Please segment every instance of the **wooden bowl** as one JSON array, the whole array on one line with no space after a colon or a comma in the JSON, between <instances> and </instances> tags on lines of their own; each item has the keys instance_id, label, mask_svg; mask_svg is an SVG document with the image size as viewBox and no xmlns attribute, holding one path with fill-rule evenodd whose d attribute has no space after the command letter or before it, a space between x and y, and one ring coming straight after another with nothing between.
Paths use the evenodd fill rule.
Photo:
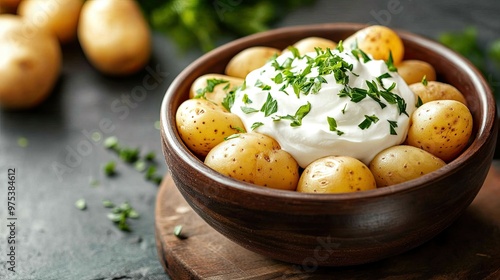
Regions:
<instances>
[{"instance_id":1,"label":"wooden bowl","mask_svg":"<svg viewBox=\"0 0 500 280\"><path fill-rule=\"evenodd\" d=\"M207 73L222 73L229 60L238 52L248 47L262 45L282 49L305 37L314 36L324 37L336 41L343 39L366 25L344 23L337 23L280 28L242 38L222 46L204 55L195 61L177 76L166 93L161 107L161 139L166 162L177 187L189 204L208 224L231 240L250 250L271 258L310 267L355 265L375 261L404 252L426 242L451 224L473 200L483 184L491 163L496 143L497 131L496 105L491 91L479 72L463 57L433 41L405 31L397 31L405 43L405 58L423 60L431 63L436 69L440 81L448 82L458 88L466 97L474 118L474 129L471 143L460 156L439 170L414 180L384 188L363 192L340 194L310 194L277 190L253 185L224 176L204 165L203 161L193 155L183 143L175 126L175 112L179 105L186 99L192 82L198 77Z\"/></svg>"}]
</instances>

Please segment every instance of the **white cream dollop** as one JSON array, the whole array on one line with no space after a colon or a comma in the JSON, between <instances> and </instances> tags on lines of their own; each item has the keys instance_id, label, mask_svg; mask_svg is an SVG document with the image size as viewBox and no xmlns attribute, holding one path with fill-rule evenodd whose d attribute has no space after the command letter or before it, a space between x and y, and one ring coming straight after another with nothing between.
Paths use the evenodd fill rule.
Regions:
<instances>
[{"instance_id":1,"label":"white cream dollop","mask_svg":"<svg viewBox=\"0 0 500 280\"><path fill-rule=\"evenodd\" d=\"M287 52L248 74L243 87L235 92L235 98L231 111L240 117L247 131L253 131L267 135L275 139L285 151L289 152L297 161L301 167L305 167L314 160L331 155L341 155L354 157L368 164L377 153L388 147L400 144L405 140L409 124L409 118L415 109L415 96L401 77L395 72L391 72L383 60L372 60L366 61L353 55L350 50L332 50L329 55L352 66L352 71L344 67L342 72L348 77L348 83L337 81L333 72L319 75L319 71L325 71L324 66L314 65L314 59L321 55L325 58L325 54L309 53L304 56L295 55L291 52ZM392 96L400 97L405 106L402 111L398 103L392 103L380 96L378 101L371 97L377 94L368 94L360 102L342 93L347 89L352 89L371 92L368 83L375 85L378 91L386 91ZM286 76L297 78L302 72L304 78L295 84L304 85L303 81L316 81L317 86L308 92L295 92L291 80L286 80ZM293 117L300 120L300 114L295 114L299 111L308 111L298 124L292 127ZM336 128L331 124L333 119L336 123Z\"/></svg>"}]
</instances>

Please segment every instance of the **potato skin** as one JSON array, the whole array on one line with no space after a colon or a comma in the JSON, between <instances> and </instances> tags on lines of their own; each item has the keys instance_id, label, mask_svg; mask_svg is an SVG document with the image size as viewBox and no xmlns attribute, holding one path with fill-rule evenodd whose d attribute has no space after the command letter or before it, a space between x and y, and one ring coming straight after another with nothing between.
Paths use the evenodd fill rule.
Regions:
<instances>
[{"instance_id":1,"label":"potato skin","mask_svg":"<svg viewBox=\"0 0 500 280\"><path fill-rule=\"evenodd\" d=\"M457 89L453 86L449 84L441 82L435 81L429 81L426 86L420 82L412 84L408 87L421 99L423 103L436 100L455 100L460 102L468 106L468 104L463 94Z\"/></svg>"},{"instance_id":2,"label":"potato skin","mask_svg":"<svg viewBox=\"0 0 500 280\"><path fill-rule=\"evenodd\" d=\"M420 83L425 75L427 81L436 81L436 73L434 67L430 64L424 61L418 60L404 60L397 65L398 73L403 79L409 85L416 83Z\"/></svg>"},{"instance_id":3,"label":"potato skin","mask_svg":"<svg viewBox=\"0 0 500 280\"><path fill-rule=\"evenodd\" d=\"M369 168L374 176L378 187L380 188L405 182L419 177L434 171L446 165L444 161L437 157L419 148L406 145L398 145L386 149L377 154L369 164Z\"/></svg>"},{"instance_id":4,"label":"potato skin","mask_svg":"<svg viewBox=\"0 0 500 280\"><path fill-rule=\"evenodd\" d=\"M266 187L292 191L296 189L299 176L299 168L298 164L292 156L281 148L277 141L270 137L262 134L252 132L250 133L242 133L237 137L232 138L220 143L211 150L205 159L205 164L215 170L224 175L243 181Z\"/></svg>"},{"instance_id":5,"label":"potato skin","mask_svg":"<svg viewBox=\"0 0 500 280\"><path fill-rule=\"evenodd\" d=\"M318 48L322 48L320 49L325 50L328 48L333 50L337 47L337 43L331 40L325 38L317 37L307 37L305 38L300 40L293 44L292 46L296 48L299 52L299 54L303 55L309 52L315 52L317 47ZM286 49L283 52L289 51Z\"/></svg>"},{"instance_id":6,"label":"potato skin","mask_svg":"<svg viewBox=\"0 0 500 280\"><path fill-rule=\"evenodd\" d=\"M357 41L358 47L366 53L372 55L375 60L388 60L390 51L392 52L393 62L395 65L400 63L403 59L404 55L404 46L402 41L398 34L393 30L387 27L379 25L372 25L358 31L346 39L343 44L345 48L351 48Z\"/></svg>"},{"instance_id":7,"label":"potato skin","mask_svg":"<svg viewBox=\"0 0 500 280\"><path fill-rule=\"evenodd\" d=\"M28 22L32 23L33 28L41 28L54 33L62 44L73 42L76 38L77 28L80 12L83 5L83 0L31 0L27 1L21 1L21 2L18 8L18 14L24 17Z\"/></svg>"},{"instance_id":8,"label":"potato skin","mask_svg":"<svg viewBox=\"0 0 500 280\"><path fill-rule=\"evenodd\" d=\"M352 157L344 156L328 156L317 160L308 165L303 172L300 178L297 188L297 192L316 193L343 193L360 191L374 189L376 188L376 182L369 168L362 162Z\"/></svg>"},{"instance_id":9,"label":"potato skin","mask_svg":"<svg viewBox=\"0 0 500 280\"><path fill-rule=\"evenodd\" d=\"M473 124L472 116L469 110L463 103L453 100L439 100L425 103L415 110L410 119L410 124L406 144L420 148L440 158L446 162L450 161L457 157L460 153L467 145L472 132Z\"/></svg>"},{"instance_id":10,"label":"potato skin","mask_svg":"<svg viewBox=\"0 0 500 280\"><path fill-rule=\"evenodd\" d=\"M228 81L215 86L212 92L206 92L204 96L208 100L220 105L228 93L230 91L237 87L241 86L244 82L244 79L228 76L227 75L212 73L214 74L206 74L199 77L195 80L191 86L189 94L190 98L195 98L198 94L199 90L203 91L207 86L207 81L213 79Z\"/></svg>"},{"instance_id":11,"label":"potato skin","mask_svg":"<svg viewBox=\"0 0 500 280\"><path fill-rule=\"evenodd\" d=\"M176 113L176 122L177 128L182 139L191 151L200 156L206 156L211 149L231 135L240 132L239 128L244 130L244 126L239 117L233 113L227 112L224 108L204 99L188 99L180 105Z\"/></svg>"},{"instance_id":12,"label":"potato skin","mask_svg":"<svg viewBox=\"0 0 500 280\"><path fill-rule=\"evenodd\" d=\"M101 72L110 75L122 76L132 74L143 68L149 60L151 53L151 34L147 23L137 3L133 0L100 0L98 1L86 1L83 6L81 12L78 27L78 38L82 48L88 60Z\"/></svg>"},{"instance_id":13,"label":"potato skin","mask_svg":"<svg viewBox=\"0 0 500 280\"><path fill-rule=\"evenodd\" d=\"M14 15L0 15L0 106L4 108L13 109L27 109L35 107L43 101L50 95L60 75L62 63L62 54L59 42L55 36L42 30L31 30L22 17Z\"/></svg>"},{"instance_id":14,"label":"potato skin","mask_svg":"<svg viewBox=\"0 0 500 280\"><path fill-rule=\"evenodd\" d=\"M279 55L281 51L275 48L262 46L255 46L243 50L237 54L230 60L225 69L225 73L226 75L244 79L250 72L265 65L265 63L275 55Z\"/></svg>"}]
</instances>

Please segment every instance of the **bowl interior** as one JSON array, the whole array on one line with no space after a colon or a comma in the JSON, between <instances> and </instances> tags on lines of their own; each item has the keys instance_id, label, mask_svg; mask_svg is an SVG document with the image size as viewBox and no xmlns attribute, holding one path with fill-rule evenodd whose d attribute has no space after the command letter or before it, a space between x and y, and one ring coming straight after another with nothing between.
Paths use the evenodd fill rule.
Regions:
<instances>
[{"instance_id":1,"label":"bowl interior","mask_svg":"<svg viewBox=\"0 0 500 280\"><path fill-rule=\"evenodd\" d=\"M306 37L315 36L327 38L336 41L343 40L356 31L366 26L361 24L343 23L335 23L281 28L245 37L222 46L206 54L195 61L178 75L169 88L163 101L161 112L162 136L171 147L186 163L219 183L229 185L244 192L277 197L292 197L298 199L330 200L340 199L340 200L383 195L418 187L424 183L442 176L451 176L457 167L462 165L491 137L496 137L496 104L489 87L477 69L469 62L461 56L438 43L422 36L403 31L397 31L405 44L405 59L417 59L429 62L435 67L438 80L452 84L465 95L474 118L474 128L471 143L460 156L439 170L410 181L384 188L361 192L341 194L326 194L319 196L312 194L289 192L267 188L257 188L250 184L232 179L221 175L204 165L202 160L193 155L183 143L177 131L175 124L175 113L179 105L188 98L191 84L199 76L210 73L223 73L226 65L231 58L243 49L254 46L268 46L283 49L297 41Z\"/></svg>"}]
</instances>

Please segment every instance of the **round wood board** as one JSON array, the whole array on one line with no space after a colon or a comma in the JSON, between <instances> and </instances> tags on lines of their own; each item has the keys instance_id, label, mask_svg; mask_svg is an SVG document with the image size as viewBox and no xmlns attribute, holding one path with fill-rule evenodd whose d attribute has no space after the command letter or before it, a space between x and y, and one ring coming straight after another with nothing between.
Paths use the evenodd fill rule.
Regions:
<instances>
[{"instance_id":1,"label":"round wood board","mask_svg":"<svg viewBox=\"0 0 500 280\"><path fill-rule=\"evenodd\" d=\"M159 189L156 204L155 219L156 241L159 259L165 270L172 279L406 279L500 279L500 166L492 166L484 185L476 198L463 215L447 229L427 243L408 252L374 263L348 267L316 267L313 262L301 264L290 264L270 259L252 252L234 243L213 229L192 210L177 189L170 175L166 175ZM174 227L182 225L182 239L174 235ZM459 181L456 187L460 187Z\"/></svg>"}]
</instances>

